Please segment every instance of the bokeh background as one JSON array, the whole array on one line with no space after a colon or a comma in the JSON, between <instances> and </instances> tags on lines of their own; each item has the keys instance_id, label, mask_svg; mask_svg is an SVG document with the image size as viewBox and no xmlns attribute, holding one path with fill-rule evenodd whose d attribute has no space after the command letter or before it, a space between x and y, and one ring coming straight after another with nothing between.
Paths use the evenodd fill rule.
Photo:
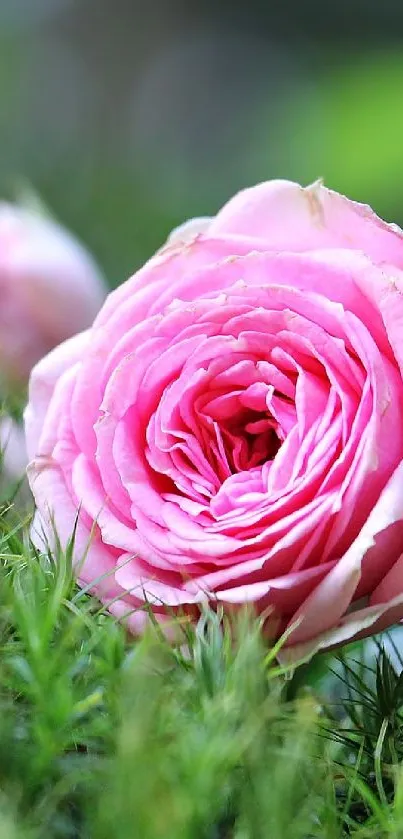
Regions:
<instances>
[{"instance_id":1,"label":"bokeh background","mask_svg":"<svg viewBox=\"0 0 403 839\"><path fill-rule=\"evenodd\" d=\"M403 222L403 0L247 0L24 0L0 0L0 194L10 199L32 185L60 220L89 244L114 286L122 281L162 242L173 225L192 215L212 214L236 189L270 177L289 177L307 183L321 176L327 184L373 206L388 219Z\"/></svg>"}]
</instances>

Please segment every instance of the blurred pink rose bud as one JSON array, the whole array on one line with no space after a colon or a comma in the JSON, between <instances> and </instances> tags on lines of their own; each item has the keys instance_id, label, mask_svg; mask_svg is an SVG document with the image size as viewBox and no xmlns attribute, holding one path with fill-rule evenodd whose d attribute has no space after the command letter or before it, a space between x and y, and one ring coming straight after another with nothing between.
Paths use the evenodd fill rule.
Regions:
<instances>
[{"instance_id":1,"label":"blurred pink rose bud","mask_svg":"<svg viewBox=\"0 0 403 839\"><path fill-rule=\"evenodd\" d=\"M0 502L9 506L11 502L20 516L31 511L32 497L26 477L27 453L24 431L21 425L8 415L0 415Z\"/></svg>"},{"instance_id":2,"label":"blurred pink rose bud","mask_svg":"<svg viewBox=\"0 0 403 839\"><path fill-rule=\"evenodd\" d=\"M24 383L35 363L52 348L63 340L86 328L92 321L103 301L106 291L103 279L92 257L74 237L52 220L15 205L0 202L0 370L2 378L9 382Z\"/></svg>"},{"instance_id":3,"label":"blurred pink rose bud","mask_svg":"<svg viewBox=\"0 0 403 839\"><path fill-rule=\"evenodd\" d=\"M7 415L3 415L0 419L0 441L1 463L1 472L3 479L7 482L18 482L24 477L27 463L27 455L24 431L19 424Z\"/></svg>"}]
</instances>

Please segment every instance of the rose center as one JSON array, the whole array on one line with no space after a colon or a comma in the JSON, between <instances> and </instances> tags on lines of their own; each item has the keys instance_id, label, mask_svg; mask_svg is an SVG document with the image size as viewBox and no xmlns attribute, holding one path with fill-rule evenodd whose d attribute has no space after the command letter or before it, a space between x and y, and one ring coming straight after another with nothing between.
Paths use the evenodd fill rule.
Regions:
<instances>
[{"instance_id":1,"label":"rose center","mask_svg":"<svg viewBox=\"0 0 403 839\"><path fill-rule=\"evenodd\" d=\"M284 374L269 363L244 361L224 368L224 360L220 360L220 371L200 370L190 379L184 391L176 381L166 390L148 426L145 455L149 465L154 471L159 490L170 501L178 494L200 504L213 499L227 483L247 475L254 475L259 483L258 473L267 474L282 444L297 425L296 396L296 376ZM161 483L164 475L165 484Z\"/></svg>"},{"instance_id":2,"label":"rose center","mask_svg":"<svg viewBox=\"0 0 403 839\"><path fill-rule=\"evenodd\" d=\"M274 458L282 442L277 433L277 421L266 412L255 412L249 409L243 409L236 415L220 423L220 430L227 461L232 473L244 471L260 465Z\"/></svg>"},{"instance_id":3,"label":"rose center","mask_svg":"<svg viewBox=\"0 0 403 839\"><path fill-rule=\"evenodd\" d=\"M233 474L253 469L273 459L295 421L295 405L293 401L276 391L273 386L261 383L256 383L249 387L230 392L212 393L206 394L198 400L197 411L204 453L219 477L223 480Z\"/></svg>"}]
</instances>

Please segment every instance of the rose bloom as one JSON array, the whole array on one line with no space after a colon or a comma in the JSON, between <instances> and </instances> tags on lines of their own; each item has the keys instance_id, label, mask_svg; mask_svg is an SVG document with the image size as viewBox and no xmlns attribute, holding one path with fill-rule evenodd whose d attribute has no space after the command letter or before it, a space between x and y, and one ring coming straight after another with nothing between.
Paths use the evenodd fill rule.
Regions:
<instances>
[{"instance_id":1,"label":"rose bloom","mask_svg":"<svg viewBox=\"0 0 403 839\"><path fill-rule=\"evenodd\" d=\"M80 585L88 585L135 633L144 629L150 607L160 622L172 624L172 612L196 616L204 599L230 610L251 603L273 636L293 627L286 643L289 655L297 658L381 629L403 617L403 233L382 221L367 207L353 202L317 183L307 188L285 181L271 181L239 193L212 219L194 220L173 233L164 248L108 298L90 330L65 343L38 364L32 374L26 426L30 456L29 479L38 510L34 527L36 538L68 544L78 517L73 548Z\"/></svg>"},{"instance_id":2,"label":"rose bloom","mask_svg":"<svg viewBox=\"0 0 403 839\"><path fill-rule=\"evenodd\" d=\"M0 471L1 477L6 476L6 480L11 481L19 481L24 477L27 463L25 436L21 425L7 415L2 415L0 418Z\"/></svg>"},{"instance_id":3,"label":"rose bloom","mask_svg":"<svg viewBox=\"0 0 403 839\"><path fill-rule=\"evenodd\" d=\"M32 497L26 479L27 454L24 431L22 425L4 413L0 418L0 495L3 501L9 499L11 494L14 507L18 509L20 514L25 517L32 505Z\"/></svg>"},{"instance_id":4,"label":"rose bloom","mask_svg":"<svg viewBox=\"0 0 403 839\"><path fill-rule=\"evenodd\" d=\"M18 206L0 202L0 376L8 385L24 384L27 380L31 369L40 358L61 341L89 326L100 308L106 294L104 282L91 256L70 234L53 221Z\"/></svg>"}]
</instances>

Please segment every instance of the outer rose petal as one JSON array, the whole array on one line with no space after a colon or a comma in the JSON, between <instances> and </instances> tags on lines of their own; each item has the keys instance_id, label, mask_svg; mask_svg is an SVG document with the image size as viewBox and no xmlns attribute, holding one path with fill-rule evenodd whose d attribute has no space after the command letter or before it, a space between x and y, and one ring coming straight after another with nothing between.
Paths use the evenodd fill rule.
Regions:
<instances>
[{"instance_id":1,"label":"outer rose petal","mask_svg":"<svg viewBox=\"0 0 403 839\"><path fill-rule=\"evenodd\" d=\"M281 664L287 665L300 664L310 659L315 653L333 649L347 643L378 633L403 620L403 595L399 595L390 601L382 604L353 611L341 619L338 625L317 637L307 641L292 645L290 636L289 643L282 648L278 654L278 658Z\"/></svg>"},{"instance_id":2,"label":"outer rose petal","mask_svg":"<svg viewBox=\"0 0 403 839\"><path fill-rule=\"evenodd\" d=\"M283 659L291 660L300 656L312 656L316 651L325 649L345 641L351 641L357 636L368 630L368 635L374 623L383 619L382 626L388 626L386 615L389 607L393 606L397 621L403 619L403 578L400 573L402 565L401 556L386 578L369 598L369 608L360 609L343 618L345 611L352 599L352 594L347 604L338 600L338 590L333 587L332 575L336 574L338 579L348 587L356 588L360 577L361 567L368 551L376 547L376 540L380 533L387 533L394 523L403 520L403 461L397 468L381 495L359 535L345 555L325 579L301 606L289 624L291 627L295 620L301 620L289 637L288 645L282 651ZM387 545L382 541L382 550L378 560L382 563L382 553L387 551ZM323 621L322 626L318 626L318 621ZM390 539L394 538L392 529ZM335 610L339 612L335 619Z\"/></svg>"},{"instance_id":3,"label":"outer rose petal","mask_svg":"<svg viewBox=\"0 0 403 839\"><path fill-rule=\"evenodd\" d=\"M114 572L117 564L115 555L104 546L98 535L87 528L78 514L76 506L73 502L65 486L61 475L57 468L40 473L36 467L34 473L29 465L28 474L32 488L36 482L35 496L38 506L31 532L32 541L41 550L51 550L56 552L55 533L64 549L74 533L74 558L75 572L82 586L91 583L91 590L108 603L120 594L123 598L126 594L115 582ZM46 498L52 496L58 504L63 504L64 513L63 521L55 523L52 510L47 505Z\"/></svg>"},{"instance_id":4,"label":"outer rose petal","mask_svg":"<svg viewBox=\"0 0 403 839\"><path fill-rule=\"evenodd\" d=\"M357 283L363 293L379 311L383 319L389 341L392 347L402 375L403 375L403 343L402 339L403 331L403 272L392 265L385 263L382 267L382 271L376 279L373 274L358 276Z\"/></svg>"},{"instance_id":5,"label":"outer rose petal","mask_svg":"<svg viewBox=\"0 0 403 839\"><path fill-rule=\"evenodd\" d=\"M86 331L67 340L54 349L35 366L31 374L29 388L29 401L24 413L25 430L28 458L32 459L35 455L43 427L45 417L56 385L61 375L76 363L82 359L91 338L91 333Z\"/></svg>"},{"instance_id":6,"label":"outer rose petal","mask_svg":"<svg viewBox=\"0 0 403 839\"><path fill-rule=\"evenodd\" d=\"M207 233L209 226L211 223L211 217L199 217L188 220L171 231L163 248L163 250L168 246L186 244L193 241L200 233Z\"/></svg>"},{"instance_id":7,"label":"outer rose petal","mask_svg":"<svg viewBox=\"0 0 403 839\"><path fill-rule=\"evenodd\" d=\"M231 235L251 236L267 250L305 251L323 248L344 248L362 250L377 263L387 261L403 268L403 232L395 225L388 224L378 217L370 207L352 201L317 182L308 187L284 180L273 180L240 192L225 205L212 222L208 231L209 236Z\"/></svg>"}]
</instances>

